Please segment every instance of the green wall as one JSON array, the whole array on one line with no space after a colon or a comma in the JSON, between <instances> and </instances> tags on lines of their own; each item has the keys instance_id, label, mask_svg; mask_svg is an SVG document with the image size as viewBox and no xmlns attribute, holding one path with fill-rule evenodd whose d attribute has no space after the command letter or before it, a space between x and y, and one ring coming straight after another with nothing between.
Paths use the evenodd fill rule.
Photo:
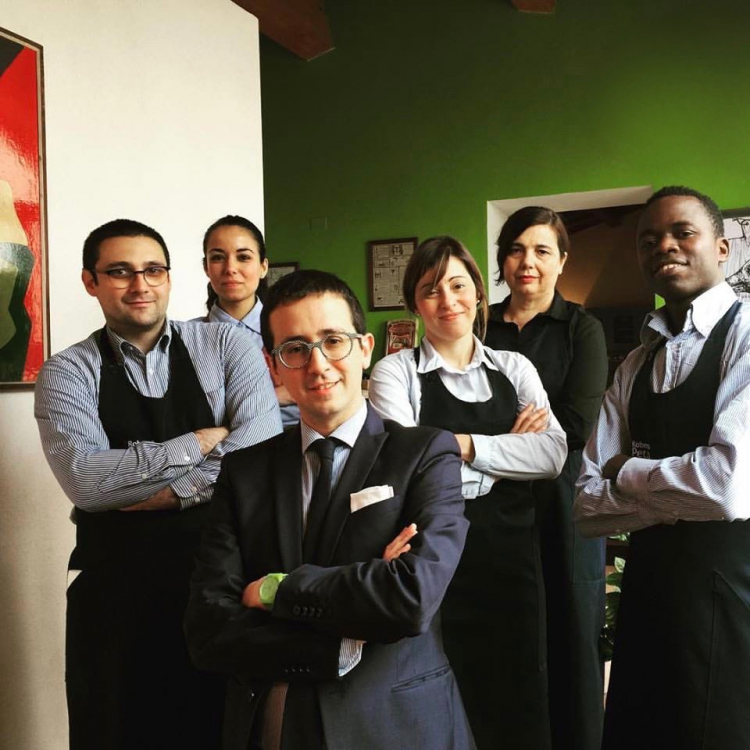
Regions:
<instances>
[{"instance_id":1,"label":"green wall","mask_svg":"<svg viewBox=\"0 0 750 750\"><path fill-rule=\"evenodd\" d=\"M337 49L316 60L305 63L265 38L261 45L266 231L271 260L298 260L302 266L333 270L349 282L366 305L366 240L380 238L452 234L462 239L486 268L486 204L487 200L643 185L687 184L707 192L723 207L750 206L750 2L742 0L560 0L553 16L517 12L508 0L327 0L325 7ZM381 354L385 319L399 316L397 312L367 314Z\"/></svg>"}]
</instances>

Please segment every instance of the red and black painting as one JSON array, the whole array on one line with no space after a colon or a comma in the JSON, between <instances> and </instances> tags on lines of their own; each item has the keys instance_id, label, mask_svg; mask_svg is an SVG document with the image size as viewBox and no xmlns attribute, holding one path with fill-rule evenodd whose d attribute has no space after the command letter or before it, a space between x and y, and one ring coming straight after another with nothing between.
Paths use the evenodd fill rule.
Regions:
<instances>
[{"instance_id":1,"label":"red and black painting","mask_svg":"<svg viewBox=\"0 0 750 750\"><path fill-rule=\"evenodd\" d=\"M34 383L48 350L46 248L44 193L42 77L42 50L39 45L0 29L0 386Z\"/></svg>"}]
</instances>

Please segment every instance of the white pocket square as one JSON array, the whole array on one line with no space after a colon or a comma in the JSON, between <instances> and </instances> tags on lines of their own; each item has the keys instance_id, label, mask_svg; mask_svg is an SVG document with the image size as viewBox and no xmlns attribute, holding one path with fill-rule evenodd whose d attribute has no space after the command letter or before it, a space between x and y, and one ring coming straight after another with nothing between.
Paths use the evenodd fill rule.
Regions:
<instances>
[{"instance_id":1,"label":"white pocket square","mask_svg":"<svg viewBox=\"0 0 750 750\"><path fill-rule=\"evenodd\" d=\"M350 511L353 513L366 507L390 498L394 496L394 492L392 487L388 485L383 485L366 488L350 495Z\"/></svg>"}]
</instances>

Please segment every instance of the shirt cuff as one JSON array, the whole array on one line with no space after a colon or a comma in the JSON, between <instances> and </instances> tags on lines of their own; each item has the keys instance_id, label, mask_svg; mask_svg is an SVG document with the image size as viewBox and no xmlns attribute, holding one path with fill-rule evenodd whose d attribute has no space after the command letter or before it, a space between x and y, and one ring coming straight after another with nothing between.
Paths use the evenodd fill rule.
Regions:
<instances>
[{"instance_id":1,"label":"shirt cuff","mask_svg":"<svg viewBox=\"0 0 750 750\"><path fill-rule=\"evenodd\" d=\"M204 459L197 437L191 432L166 441L163 444L167 451L168 462L169 466L176 467L194 466L200 464Z\"/></svg>"},{"instance_id":2,"label":"shirt cuff","mask_svg":"<svg viewBox=\"0 0 750 750\"><path fill-rule=\"evenodd\" d=\"M619 493L633 502L639 517L649 526L660 522L649 509L649 492L648 481L651 471L659 464L657 460L632 457L623 464L619 472L615 483L615 487Z\"/></svg>"},{"instance_id":3,"label":"shirt cuff","mask_svg":"<svg viewBox=\"0 0 750 750\"><path fill-rule=\"evenodd\" d=\"M478 435L472 434L471 436L475 453L475 457L471 464L472 467L484 473L488 473L492 470L490 464L491 458L491 444L490 440L491 436L483 435Z\"/></svg>"},{"instance_id":4,"label":"shirt cuff","mask_svg":"<svg viewBox=\"0 0 750 750\"><path fill-rule=\"evenodd\" d=\"M496 480L493 476L481 472L464 462L461 468L462 496L466 499L472 499L487 494L492 488Z\"/></svg>"},{"instance_id":5,"label":"shirt cuff","mask_svg":"<svg viewBox=\"0 0 750 750\"><path fill-rule=\"evenodd\" d=\"M362 651L365 641L347 638L343 638L341 642L339 657L338 676L343 677L360 663Z\"/></svg>"}]
</instances>

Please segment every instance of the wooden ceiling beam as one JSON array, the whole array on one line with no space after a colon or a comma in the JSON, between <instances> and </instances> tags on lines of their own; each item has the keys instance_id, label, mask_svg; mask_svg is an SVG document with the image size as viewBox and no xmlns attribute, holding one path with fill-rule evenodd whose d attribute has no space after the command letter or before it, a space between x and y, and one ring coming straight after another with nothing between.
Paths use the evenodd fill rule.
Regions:
<instances>
[{"instance_id":1,"label":"wooden ceiling beam","mask_svg":"<svg viewBox=\"0 0 750 750\"><path fill-rule=\"evenodd\" d=\"M556 5L556 0L511 0L511 1L515 8L522 12L537 13L550 13L554 12Z\"/></svg>"},{"instance_id":2,"label":"wooden ceiling beam","mask_svg":"<svg viewBox=\"0 0 750 750\"><path fill-rule=\"evenodd\" d=\"M327 18L322 6L322 0L234 0L235 3L258 18L260 32L297 56L308 61L334 49L333 42Z\"/></svg>"}]
</instances>

